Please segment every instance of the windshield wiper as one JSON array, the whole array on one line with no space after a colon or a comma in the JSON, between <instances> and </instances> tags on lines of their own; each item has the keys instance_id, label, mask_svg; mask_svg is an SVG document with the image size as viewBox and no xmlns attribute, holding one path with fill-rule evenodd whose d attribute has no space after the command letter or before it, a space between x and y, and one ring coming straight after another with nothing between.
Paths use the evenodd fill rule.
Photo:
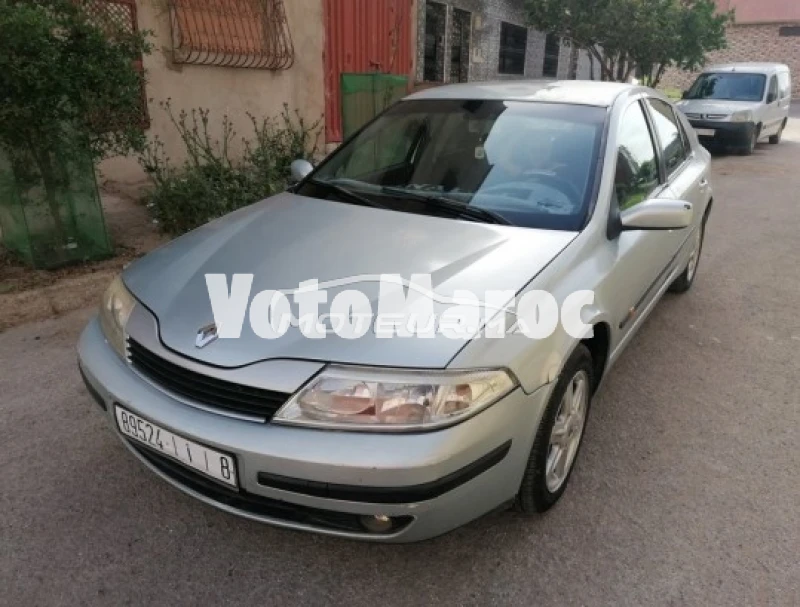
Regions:
<instances>
[{"instance_id":1,"label":"windshield wiper","mask_svg":"<svg viewBox=\"0 0 800 607\"><path fill-rule=\"evenodd\" d=\"M488 223L506 225L510 225L510 222L502 216L492 211L483 208L470 206L471 205L440 195L428 195L397 187L384 186L380 189L384 193L394 197L402 197L420 201L443 210L451 212L459 216L480 220Z\"/></svg>"},{"instance_id":2,"label":"windshield wiper","mask_svg":"<svg viewBox=\"0 0 800 607\"><path fill-rule=\"evenodd\" d=\"M340 185L327 181L311 178L306 182L313 185L327 190L336 194L346 202L382 209L388 209L388 207L376 201L370 199Z\"/></svg>"}]
</instances>

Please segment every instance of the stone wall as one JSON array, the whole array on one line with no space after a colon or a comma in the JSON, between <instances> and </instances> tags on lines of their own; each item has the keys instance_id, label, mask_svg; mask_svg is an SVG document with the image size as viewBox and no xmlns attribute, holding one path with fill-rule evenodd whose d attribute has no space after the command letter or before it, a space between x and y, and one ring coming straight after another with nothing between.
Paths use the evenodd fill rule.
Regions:
<instances>
[{"instance_id":1,"label":"stone wall","mask_svg":"<svg viewBox=\"0 0 800 607\"><path fill-rule=\"evenodd\" d=\"M728 32L728 48L711 53L708 58L707 65L722 63L750 61L786 63L791 68L793 81L793 98L800 98L800 36L779 36L780 28L800 25L796 23L787 23L783 24L752 24L732 26ZM660 84L661 88L677 88L681 90L687 89L697 76L698 72L693 72L671 69L665 75Z\"/></svg>"},{"instance_id":2,"label":"stone wall","mask_svg":"<svg viewBox=\"0 0 800 607\"><path fill-rule=\"evenodd\" d=\"M544 56L545 34L529 27L524 75L499 74L499 58L502 21L521 26L526 26L526 17L522 0L443 0L437 4L442 6L447 15L444 38L443 62L445 75L442 82L450 82L451 38L455 8L471 12L471 31L468 76L469 81L505 80L541 78ZM419 0L418 5L417 81L424 82L424 58L426 14L426 3L433 0ZM568 78L571 49L562 43L558 69L558 78ZM585 53L581 53L577 73L588 75L588 60Z\"/></svg>"}]
</instances>

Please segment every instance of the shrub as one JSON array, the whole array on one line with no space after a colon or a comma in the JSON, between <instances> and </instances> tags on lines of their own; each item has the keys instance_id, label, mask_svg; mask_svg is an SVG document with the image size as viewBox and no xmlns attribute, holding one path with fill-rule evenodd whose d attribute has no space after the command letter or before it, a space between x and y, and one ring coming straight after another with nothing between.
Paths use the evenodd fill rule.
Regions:
<instances>
[{"instance_id":1,"label":"shrub","mask_svg":"<svg viewBox=\"0 0 800 607\"><path fill-rule=\"evenodd\" d=\"M140 157L140 163L153 181L154 188L144 199L162 230L173 235L185 233L213 219L282 191L287 187L291 162L300 158L311 160L318 154L320 119L310 124L297 112L291 112L286 104L280 116L260 119L248 114L252 129L251 137L242 138L242 152L240 158L232 159L231 144L235 141L236 132L228 115L222 117L220 139L215 139L210 132L210 110L199 108L174 114L169 100L161 104L179 134L186 153L186 159L181 167L175 167L167 156L163 141L156 136Z\"/></svg>"}]
</instances>

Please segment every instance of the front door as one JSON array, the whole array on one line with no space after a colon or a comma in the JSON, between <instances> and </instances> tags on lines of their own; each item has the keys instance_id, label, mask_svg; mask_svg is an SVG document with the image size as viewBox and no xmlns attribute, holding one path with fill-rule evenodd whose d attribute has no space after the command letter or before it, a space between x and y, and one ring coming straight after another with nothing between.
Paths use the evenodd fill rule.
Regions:
<instances>
[{"instance_id":1,"label":"front door","mask_svg":"<svg viewBox=\"0 0 800 607\"><path fill-rule=\"evenodd\" d=\"M614 258L611 275L607 278L612 285L613 310L618 310L618 318L612 319L623 340L637 324L636 321L652 302L669 273L670 264L679 245L674 234L668 231L631 230L622 232L609 242L610 252ZM654 137L641 100L631 102L624 112L618 137L617 165L615 170L614 207L611 212L622 212L652 198L669 195L668 187L663 178L659 163L658 140Z\"/></svg>"},{"instance_id":2,"label":"front door","mask_svg":"<svg viewBox=\"0 0 800 607\"><path fill-rule=\"evenodd\" d=\"M764 123L762 131L762 136L776 134L780 129L783 120L784 114L781 108L781 101L779 98L779 89L777 75L772 75L768 82L767 96L765 97L766 107L764 117Z\"/></svg>"}]
</instances>

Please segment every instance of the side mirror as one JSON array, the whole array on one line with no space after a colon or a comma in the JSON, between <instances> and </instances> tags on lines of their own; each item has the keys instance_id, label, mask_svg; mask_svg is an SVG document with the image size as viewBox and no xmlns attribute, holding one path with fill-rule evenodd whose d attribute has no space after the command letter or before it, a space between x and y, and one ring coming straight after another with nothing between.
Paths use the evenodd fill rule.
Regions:
<instances>
[{"instance_id":1,"label":"side mirror","mask_svg":"<svg viewBox=\"0 0 800 607\"><path fill-rule=\"evenodd\" d=\"M637 230L676 230L685 228L691 225L693 217L693 208L691 203L685 201L668 199L652 199L644 201L629 209L622 211L620 215L620 222L624 231Z\"/></svg>"},{"instance_id":2,"label":"side mirror","mask_svg":"<svg viewBox=\"0 0 800 607\"><path fill-rule=\"evenodd\" d=\"M292 162L290 166L291 179L295 183L300 182L314 170L313 164L303 159L299 159Z\"/></svg>"},{"instance_id":3,"label":"side mirror","mask_svg":"<svg viewBox=\"0 0 800 607\"><path fill-rule=\"evenodd\" d=\"M684 90L683 92L682 90L681 97L683 99L687 99L689 91L688 90Z\"/></svg>"},{"instance_id":4,"label":"side mirror","mask_svg":"<svg viewBox=\"0 0 800 607\"><path fill-rule=\"evenodd\" d=\"M777 98L777 94L769 92L767 96L767 101L766 99L767 104L770 104L775 102Z\"/></svg>"}]
</instances>

